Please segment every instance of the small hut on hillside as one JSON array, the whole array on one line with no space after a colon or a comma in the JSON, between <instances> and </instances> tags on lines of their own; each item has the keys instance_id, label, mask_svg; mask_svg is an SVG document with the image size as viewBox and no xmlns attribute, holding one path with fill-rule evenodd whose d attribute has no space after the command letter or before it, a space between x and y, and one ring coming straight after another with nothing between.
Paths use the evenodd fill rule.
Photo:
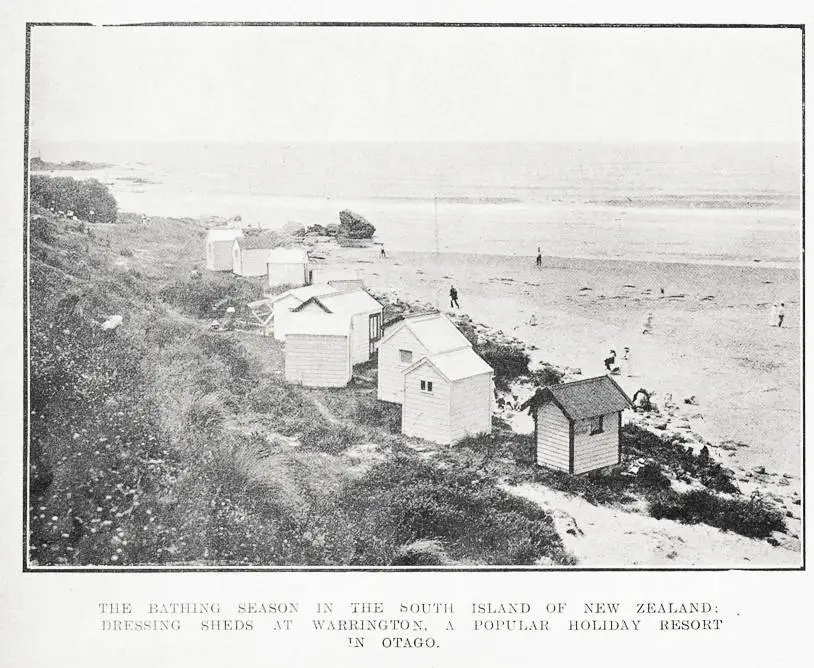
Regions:
<instances>
[{"instance_id":1,"label":"small hut on hillside","mask_svg":"<svg viewBox=\"0 0 814 668\"><path fill-rule=\"evenodd\" d=\"M232 247L233 273L240 276L264 276L267 272L267 263L275 241L270 235L262 234L252 234L235 240Z\"/></svg>"},{"instance_id":2,"label":"small hut on hillside","mask_svg":"<svg viewBox=\"0 0 814 668\"><path fill-rule=\"evenodd\" d=\"M313 297L331 294L336 292L335 288L322 284L315 284L291 289L268 299L269 304L273 312L273 326L275 339L284 342L291 310L302 304Z\"/></svg>"},{"instance_id":3,"label":"small hut on hillside","mask_svg":"<svg viewBox=\"0 0 814 668\"><path fill-rule=\"evenodd\" d=\"M386 324L384 335L379 343L378 364L378 388L377 395L379 400L402 404L404 389L403 371L421 358L471 347L470 343L445 315L437 312L408 316L391 324Z\"/></svg>"},{"instance_id":4,"label":"small hut on hillside","mask_svg":"<svg viewBox=\"0 0 814 668\"><path fill-rule=\"evenodd\" d=\"M285 353L285 378L287 382L310 387L345 387L352 377L351 348L351 331L350 318L343 316L323 314L303 314L292 321L286 334Z\"/></svg>"},{"instance_id":5,"label":"small hut on hillside","mask_svg":"<svg viewBox=\"0 0 814 668\"><path fill-rule=\"evenodd\" d=\"M303 248L289 248L277 247L270 252L267 259L267 275L269 288L283 285L302 286L311 284L311 270L307 250Z\"/></svg>"},{"instance_id":6,"label":"small hut on hillside","mask_svg":"<svg viewBox=\"0 0 814 668\"><path fill-rule=\"evenodd\" d=\"M417 437L443 445L451 444L468 435L491 432L493 389L493 369L470 348L465 348L422 358L403 370L402 432L406 435Z\"/></svg>"},{"instance_id":7,"label":"small hut on hillside","mask_svg":"<svg viewBox=\"0 0 814 668\"><path fill-rule=\"evenodd\" d=\"M632 407L630 400L620 386L609 376L600 376L540 389L526 402L521 406L521 410L529 409L534 419L537 463L547 467L578 474L618 464L621 460L621 439L622 411Z\"/></svg>"},{"instance_id":8,"label":"small hut on hillside","mask_svg":"<svg viewBox=\"0 0 814 668\"><path fill-rule=\"evenodd\" d=\"M295 319L300 314L317 313L340 314L351 318L351 348L352 364L367 362L375 354L382 330L382 305L363 289L354 291L314 296L291 310L290 320Z\"/></svg>"},{"instance_id":9,"label":"small hut on hillside","mask_svg":"<svg viewBox=\"0 0 814 668\"><path fill-rule=\"evenodd\" d=\"M243 233L241 229L227 228L217 228L208 230L205 239L206 269L213 271L233 271L233 248L235 240L243 238Z\"/></svg>"}]
</instances>

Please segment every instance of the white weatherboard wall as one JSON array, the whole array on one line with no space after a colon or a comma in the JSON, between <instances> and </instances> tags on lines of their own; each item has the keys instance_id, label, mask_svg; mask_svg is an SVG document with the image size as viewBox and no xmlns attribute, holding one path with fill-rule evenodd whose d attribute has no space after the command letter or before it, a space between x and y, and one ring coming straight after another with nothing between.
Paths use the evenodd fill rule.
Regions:
<instances>
[{"instance_id":1,"label":"white weatherboard wall","mask_svg":"<svg viewBox=\"0 0 814 668\"><path fill-rule=\"evenodd\" d=\"M350 342L348 336L310 334L289 332L286 336L285 357L285 377L287 382L313 387L345 387L351 378L352 368L350 357Z\"/></svg>"},{"instance_id":2,"label":"white weatherboard wall","mask_svg":"<svg viewBox=\"0 0 814 668\"><path fill-rule=\"evenodd\" d=\"M276 263L269 262L267 266L267 272L269 287L274 287L282 285L301 286L306 284L306 279L307 265L304 263Z\"/></svg>"},{"instance_id":3,"label":"white weatherboard wall","mask_svg":"<svg viewBox=\"0 0 814 668\"><path fill-rule=\"evenodd\" d=\"M220 241L222 240L214 241L206 241L206 266L208 270L217 271L232 271L233 267L232 252L233 240Z\"/></svg>"},{"instance_id":4,"label":"white weatherboard wall","mask_svg":"<svg viewBox=\"0 0 814 668\"><path fill-rule=\"evenodd\" d=\"M590 435L590 420L576 420L574 427L574 473L582 473L619 463L619 425L620 413L613 412L603 416L603 432L594 435Z\"/></svg>"},{"instance_id":5,"label":"white weatherboard wall","mask_svg":"<svg viewBox=\"0 0 814 668\"><path fill-rule=\"evenodd\" d=\"M397 403L402 403L404 391L404 377L403 370L421 358L427 356L428 351L418 340L416 336L405 325L380 345L378 356L378 384L377 395L379 400ZM399 352L401 348L412 352L412 359L408 362L401 362Z\"/></svg>"},{"instance_id":6,"label":"white weatherboard wall","mask_svg":"<svg viewBox=\"0 0 814 668\"><path fill-rule=\"evenodd\" d=\"M234 260L233 272L238 275L245 276L263 276L267 271L267 261L270 249L250 249L242 248L236 242L233 253L233 262Z\"/></svg>"},{"instance_id":7,"label":"white weatherboard wall","mask_svg":"<svg viewBox=\"0 0 814 668\"><path fill-rule=\"evenodd\" d=\"M402 431L405 435L419 438L445 445L451 443L450 416L451 386L449 382L429 364L423 364L403 375ZM434 383L432 392L421 389L421 380Z\"/></svg>"},{"instance_id":8,"label":"white weatherboard wall","mask_svg":"<svg viewBox=\"0 0 814 668\"><path fill-rule=\"evenodd\" d=\"M459 379L453 382L451 388L450 419L450 438L453 443L468 435L473 435L481 433L491 433L492 403L492 374L485 373L478 375Z\"/></svg>"},{"instance_id":9,"label":"white weatherboard wall","mask_svg":"<svg viewBox=\"0 0 814 668\"><path fill-rule=\"evenodd\" d=\"M557 405L552 402L547 402L537 407L536 433L537 437L537 463L548 467L565 471L569 471L569 450L570 432L569 421Z\"/></svg>"}]
</instances>

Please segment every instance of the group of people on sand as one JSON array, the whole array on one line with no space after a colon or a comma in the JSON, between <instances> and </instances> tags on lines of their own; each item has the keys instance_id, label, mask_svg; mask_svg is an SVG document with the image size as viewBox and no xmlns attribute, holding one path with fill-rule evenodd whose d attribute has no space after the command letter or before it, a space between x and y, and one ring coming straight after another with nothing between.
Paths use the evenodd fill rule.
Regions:
<instances>
[{"instance_id":1,"label":"group of people on sand","mask_svg":"<svg viewBox=\"0 0 814 668\"><path fill-rule=\"evenodd\" d=\"M630 377L633 375L632 368L630 347L626 346L623 349L623 356L617 360L617 354L615 350L611 349L608 356L604 360L604 366L607 373L611 375L621 375L623 372L625 376Z\"/></svg>"}]
</instances>

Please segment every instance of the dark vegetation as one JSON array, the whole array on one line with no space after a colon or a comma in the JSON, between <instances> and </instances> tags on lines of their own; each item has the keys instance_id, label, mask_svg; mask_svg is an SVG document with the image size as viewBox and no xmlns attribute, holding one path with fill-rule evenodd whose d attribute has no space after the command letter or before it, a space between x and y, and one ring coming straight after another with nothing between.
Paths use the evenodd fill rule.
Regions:
<instances>
[{"instance_id":1,"label":"dark vegetation","mask_svg":"<svg viewBox=\"0 0 814 668\"><path fill-rule=\"evenodd\" d=\"M117 221L117 203L106 186L94 179L79 181L69 177L52 177L36 174L30 176L30 192L31 202L53 212L72 212L76 217L85 221L99 223L112 223Z\"/></svg>"},{"instance_id":2,"label":"dark vegetation","mask_svg":"<svg viewBox=\"0 0 814 668\"><path fill-rule=\"evenodd\" d=\"M375 227L364 217L349 210L341 210L339 214L340 223L337 232L337 236L353 239L371 239L375 232Z\"/></svg>"},{"instance_id":3,"label":"dark vegetation","mask_svg":"<svg viewBox=\"0 0 814 668\"><path fill-rule=\"evenodd\" d=\"M30 167L32 171L61 170L89 170L106 168L112 166L108 163L97 163L86 161L76 160L65 162L57 162L57 163L45 161L38 157L33 157L30 161Z\"/></svg>"},{"instance_id":4,"label":"dark vegetation","mask_svg":"<svg viewBox=\"0 0 814 668\"><path fill-rule=\"evenodd\" d=\"M237 281L230 275L208 274L200 279L177 279L160 290L158 296L164 301L176 308L182 313L193 317L204 318L222 313L225 308L245 309L246 303L259 299L264 295L260 281Z\"/></svg>"}]
</instances>

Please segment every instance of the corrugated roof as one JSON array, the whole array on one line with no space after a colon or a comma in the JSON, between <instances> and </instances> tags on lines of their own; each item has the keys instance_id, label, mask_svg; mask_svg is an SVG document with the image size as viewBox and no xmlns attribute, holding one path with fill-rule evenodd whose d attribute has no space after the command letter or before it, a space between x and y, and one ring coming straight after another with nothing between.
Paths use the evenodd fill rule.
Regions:
<instances>
[{"instance_id":1,"label":"corrugated roof","mask_svg":"<svg viewBox=\"0 0 814 668\"><path fill-rule=\"evenodd\" d=\"M434 366L443 376L452 381L492 372L494 370L471 348L462 349L423 358L403 371L405 375L416 369L424 363L428 363Z\"/></svg>"},{"instance_id":2,"label":"corrugated roof","mask_svg":"<svg viewBox=\"0 0 814 668\"><path fill-rule=\"evenodd\" d=\"M350 318L343 315L337 315L313 313L298 313L289 319L286 329L286 336L295 335L343 336L349 336L351 327Z\"/></svg>"},{"instance_id":3,"label":"corrugated roof","mask_svg":"<svg viewBox=\"0 0 814 668\"><path fill-rule=\"evenodd\" d=\"M207 230L207 241L234 241L235 239L239 239L243 237L243 233L241 229L231 228L217 228Z\"/></svg>"},{"instance_id":4,"label":"corrugated roof","mask_svg":"<svg viewBox=\"0 0 814 668\"><path fill-rule=\"evenodd\" d=\"M279 247L272 250L269 256L268 262L278 264L293 264L306 263L308 259L307 254L307 250L303 248L287 248Z\"/></svg>"},{"instance_id":5,"label":"corrugated roof","mask_svg":"<svg viewBox=\"0 0 814 668\"><path fill-rule=\"evenodd\" d=\"M405 318L404 323L427 349L431 355L467 347L471 347L471 343L466 338L442 313Z\"/></svg>"},{"instance_id":6,"label":"corrugated roof","mask_svg":"<svg viewBox=\"0 0 814 668\"><path fill-rule=\"evenodd\" d=\"M330 294L317 297L319 301L333 313L340 313L349 315L377 311L382 309L382 305L364 290L356 290L337 294Z\"/></svg>"},{"instance_id":7,"label":"corrugated roof","mask_svg":"<svg viewBox=\"0 0 814 668\"><path fill-rule=\"evenodd\" d=\"M566 414L572 419L583 419L620 411L632 406L630 400L618 384L609 376L605 375L558 385L549 386L538 391L522 408L528 405L536 405L552 400L559 405Z\"/></svg>"},{"instance_id":8,"label":"corrugated roof","mask_svg":"<svg viewBox=\"0 0 814 668\"><path fill-rule=\"evenodd\" d=\"M301 304L313 297L332 294L337 291L335 287L325 284L314 284L291 289L274 296L269 299L270 303L275 303L285 298L292 297L296 299Z\"/></svg>"}]
</instances>

